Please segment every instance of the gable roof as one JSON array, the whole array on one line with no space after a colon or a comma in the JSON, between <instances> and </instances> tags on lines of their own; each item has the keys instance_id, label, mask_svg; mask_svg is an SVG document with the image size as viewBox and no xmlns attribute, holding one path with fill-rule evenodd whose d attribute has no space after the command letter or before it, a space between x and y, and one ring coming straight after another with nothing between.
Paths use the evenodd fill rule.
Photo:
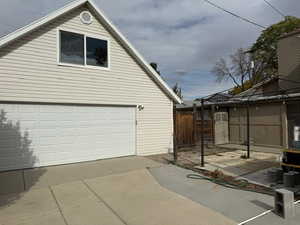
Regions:
<instances>
[{"instance_id":1,"label":"gable roof","mask_svg":"<svg viewBox=\"0 0 300 225\"><path fill-rule=\"evenodd\" d=\"M94 12L98 18L103 24L112 34L135 59L139 64L151 77L159 86L173 101L177 103L181 103L182 101L173 91L153 68L146 61L141 55L130 43L112 23L104 14L95 4L92 0L76 0L42 18L37 20L32 23L17 30L1 38L0 39L0 49L13 41L18 39L30 32L31 32L52 21L58 17L87 3Z\"/></svg>"},{"instance_id":2,"label":"gable roof","mask_svg":"<svg viewBox=\"0 0 300 225\"><path fill-rule=\"evenodd\" d=\"M250 88L234 96L237 97L242 97L246 95L246 96L252 93L253 94L258 89L263 86L268 84L272 82L278 81L278 76L273 76L269 77L254 85Z\"/></svg>"}]
</instances>

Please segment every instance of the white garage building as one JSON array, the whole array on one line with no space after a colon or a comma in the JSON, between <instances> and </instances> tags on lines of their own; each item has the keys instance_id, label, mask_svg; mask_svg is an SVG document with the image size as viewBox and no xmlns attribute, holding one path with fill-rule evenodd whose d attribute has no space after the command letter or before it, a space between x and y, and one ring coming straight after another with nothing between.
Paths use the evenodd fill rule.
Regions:
<instances>
[{"instance_id":1,"label":"white garage building","mask_svg":"<svg viewBox=\"0 0 300 225\"><path fill-rule=\"evenodd\" d=\"M27 26L0 38L0 171L54 165L133 155L146 155L164 153L172 150L173 144L173 103L181 103L179 99L159 76L92 2L88 0L79 0L68 5Z\"/></svg>"}]
</instances>

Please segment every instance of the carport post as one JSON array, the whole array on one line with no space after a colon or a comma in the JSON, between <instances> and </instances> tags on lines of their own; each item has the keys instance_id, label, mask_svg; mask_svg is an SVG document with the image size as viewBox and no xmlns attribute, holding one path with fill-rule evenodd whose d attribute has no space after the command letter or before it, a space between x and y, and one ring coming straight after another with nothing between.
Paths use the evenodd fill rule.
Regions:
<instances>
[{"instance_id":1,"label":"carport post","mask_svg":"<svg viewBox=\"0 0 300 225\"><path fill-rule=\"evenodd\" d=\"M204 157L204 99L201 99L201 167L204 167L205 166Z\"/></svg>"},{"instance_id":2,"label":"carport post","mask_svg":"<svg viewBox=\"0 0 300 225\"><path fill-rule=\"evenodd\" d=\"M174 103L173 110L173 154L174 162L176 165L177 161L177 135L176 128L177 130L176 117L176 106Z\"/></svg>"},{"instance_id":3,"label":"carport post","mask_svg":"<svg viewBox=\"0 0 300 225\"><path fill-rule=\"evenodd\" d=\"M197 128L196 124L197 120L197 107L195 102L193 105L193 144L196 145L197 141Z\"/></svg>"},{"instance_id":4,"label":"carport post","mask_svg":"<svg viewBox=\"0 0 300 225\"><path fill-rule=\"evenodd\" d=\"M215 117L214 119L215 113L215 105L212 105L211 108L211 114L212 128L212 137L213 135L212 140L212 144L215 145Z\"/></svg>"},{"instance_id":5,"label":"carport post","mask_svg":"<svg viewBox=\"0 0 300 225\"><path fill-rule=\"evenodd\" d=\"M247 158L250 158L250 110L249 101L247 104Z\"/></svg>"}]
</instances>

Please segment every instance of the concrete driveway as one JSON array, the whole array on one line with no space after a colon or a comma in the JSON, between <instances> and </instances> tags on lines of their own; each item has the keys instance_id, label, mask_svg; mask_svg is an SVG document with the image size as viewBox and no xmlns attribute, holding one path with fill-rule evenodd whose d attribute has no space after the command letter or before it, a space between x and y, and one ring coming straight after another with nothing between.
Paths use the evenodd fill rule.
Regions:
<instances>
[{"instance_id":1,"label":"concrete driveway","mask_svg":"<svg viewBox=\"0 0 300 225\"><path fill-rule=\"evenodd\" d=\"M196 180L187 178L187 174L195 174L194 172L178 167L170 165L165 165L167 166L151 168L150 171L156 180L164 187L170 190L186 197L227 217L239 224L264 212L272 208L274 204L274 200L272 196L257 193L233 189L218 185L207 180L197 179Z\"/></svg>"},{"instance_id":2,"label":"concrete driveway","mask_svg":"<svg viewBox=\"0 0 300 225\"><path fill-rule=\"evenodd\" d=\"M295 217L288 219L284 219L277 215L276 215L274 211L269 211L274 208L274 197L268 195L228 188L211 182L204 179L191 179L187 178L187 174L196 174L192 171L171 165L165 165L165 166L149 168L149 170L152 175L160 184L162 186L170 190L194 201L219 213L241 225L300 225L300 202L295 206L296 212Z\"/></svg>"},{"instance_id":3,"label":"concrete driveway","mask_svg":"<svg viewBox=\"0 0 300 225\"><path fill-rule=\"evenodd\" d=\"M13 172L0 174L0 218L0 225L93 225L218 225L231 225L236 223L221 214L160 186L146 168L159 168L160 164L141 157L128 157L124 158L85 163ZM9 184L15 184L16 186L9 188ZM20 193L8 193L18 191ZM26 191L22 192L23 187Z\"/></svg>"}]
</instances>

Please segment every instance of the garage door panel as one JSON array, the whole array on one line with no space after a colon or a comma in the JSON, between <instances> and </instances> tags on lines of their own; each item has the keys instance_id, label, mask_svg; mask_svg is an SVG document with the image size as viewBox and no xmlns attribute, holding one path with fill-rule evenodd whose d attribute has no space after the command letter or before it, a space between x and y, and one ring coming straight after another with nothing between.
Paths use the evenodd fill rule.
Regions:
<instances>
[{"instance_id":1,"label":"garage door panel","mask_svg":"<svg viewBox=\"0 0 300 225\"><path fill-rule=\"evenodd\" d=\"M27 167L46 166L109 158L131 155L135 154L135 107L105 107L49 105L5 104L0 104L0 109L4 110L7 121L2 121L4 125L5 129L0 129L0 170L18 169ZM11 126L7 126L10 122Z\"/></svg>"},{"instance_id":2,"label":"garage door panel","mask_svg":"<svg viewBox=\"0 0 300 225\"><path fill-rule=\"evenodd\" d=\"M20 118L16 121L20 121L21 119L22 123L22 127L26 128L25 130L29 132L30 131L38 129L39 122L36 120L25 120L21 118Z\"/></svg>"}]
</instances>

